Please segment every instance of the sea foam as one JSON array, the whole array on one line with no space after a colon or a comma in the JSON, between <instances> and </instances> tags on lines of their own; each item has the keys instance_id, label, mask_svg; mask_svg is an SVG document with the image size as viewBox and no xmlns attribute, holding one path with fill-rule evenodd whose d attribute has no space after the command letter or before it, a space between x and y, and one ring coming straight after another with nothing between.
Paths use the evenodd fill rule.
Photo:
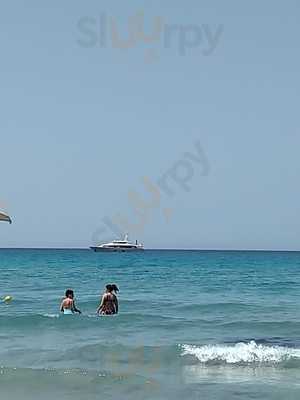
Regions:
<instances>
[{"instance_id":1,"label":"sea foam","mask_svg":"<svg viewBox=\"0 0 300 400\"><path fill-rule=\"evenodd\" d=\"M266 346L261 344L257 344L254 340L247 343L238 343L232 346L220 345L212 345L196 346L184 344L180 346L182 350L182 356L189 355L196 357L201 363L215 363L238 364L276 364L294 359L300 359L300 349L295 349L287 347L277 346Z\"/></svg>"}]
</instances>

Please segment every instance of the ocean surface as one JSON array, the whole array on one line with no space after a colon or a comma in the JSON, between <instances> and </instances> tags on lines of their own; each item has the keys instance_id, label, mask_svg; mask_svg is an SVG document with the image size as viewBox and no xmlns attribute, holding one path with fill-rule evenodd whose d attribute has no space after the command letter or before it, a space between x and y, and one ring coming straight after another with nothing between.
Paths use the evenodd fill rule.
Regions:
<instances>
[{"instance_id":1,"label":"ocean surface","mask_svg":"<svg viewBox=\"0 0 300 400\"><path fill-rule=\"evenodd\" d=\"M113 399L118 400L166 399L183 400L249 399L279 400L300 399L300 253L277 252L149 251L138 253L96 253L86 250L4 250L0 251L0 296L11 295L14 300L9 304L0 303L0 398L7 400L69 400ZM97 317L95 313L105 283L116 283L119 287L120 314L116 316ZM67 288L74 288L78 308L82 309L82 315L64 316L59 313L60 302Z\"/></svg>"}]
</instances>

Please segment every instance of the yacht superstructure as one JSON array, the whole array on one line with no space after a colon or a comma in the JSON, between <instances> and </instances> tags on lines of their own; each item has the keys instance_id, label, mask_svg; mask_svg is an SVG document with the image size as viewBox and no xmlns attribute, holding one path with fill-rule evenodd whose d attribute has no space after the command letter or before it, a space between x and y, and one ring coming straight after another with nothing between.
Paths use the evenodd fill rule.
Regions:
<instances>
[{"instance_id":1,"label":"yacht superstructure","mask_svg":"<svg viewBox=\"0 0 300 400\"><path fill-rule=\"evenodd\" d=\"M133 243L128 241L128 235L125 235L125 236L124 240L114 240L111 242L103 244L100 244L96 246L92 246L89 248L93 250L96 252L106 251L111 252L118 252L135 251L139 251L144 250L144 245L137 242Z\"/></svg>"}]
</instances>

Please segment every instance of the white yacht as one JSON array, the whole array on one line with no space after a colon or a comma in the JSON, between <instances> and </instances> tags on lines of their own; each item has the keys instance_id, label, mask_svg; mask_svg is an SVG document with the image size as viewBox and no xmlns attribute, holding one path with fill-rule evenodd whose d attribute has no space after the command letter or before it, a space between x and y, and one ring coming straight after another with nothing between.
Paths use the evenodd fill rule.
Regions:
<instances>
[{"instance_id":1,"label":"white yacht","mask_svg":"<svg viewBox=\"0 0 300 400\"><path fill-rule=\"evenodd\" d=\"M136 241L135 243L132 243L128 241L128 235L125 235L125 236L124 240L114 240L111 242L103 244L100 244L96 246L92 246L89 248L97 252L105 251L110 252L120 252L135 251L139 251L144 250L144 246Z\"/></svg>"}]
</instances>

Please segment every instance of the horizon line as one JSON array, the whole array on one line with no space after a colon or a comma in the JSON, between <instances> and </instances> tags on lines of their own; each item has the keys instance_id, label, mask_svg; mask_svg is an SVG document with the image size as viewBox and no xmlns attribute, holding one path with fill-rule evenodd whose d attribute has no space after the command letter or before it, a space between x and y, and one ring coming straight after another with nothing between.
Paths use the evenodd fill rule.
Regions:
<instances>
[{"instance_id":1,"label":"horizon line","mask_svg":"<svg viewBox=\"0 0 300 400\"><path fill-rule=\"evenodd\" d=\"M233 249L211 248L212 249L206 248L152 248L148 248L143 251L201 251L206 252L204 251L223 252L229 251L240 252L300 252L300 250L282 249ZM90 247L0 247L0 251L3 250L87 250L91 251Z\"/></svg>"}]
</instances>

